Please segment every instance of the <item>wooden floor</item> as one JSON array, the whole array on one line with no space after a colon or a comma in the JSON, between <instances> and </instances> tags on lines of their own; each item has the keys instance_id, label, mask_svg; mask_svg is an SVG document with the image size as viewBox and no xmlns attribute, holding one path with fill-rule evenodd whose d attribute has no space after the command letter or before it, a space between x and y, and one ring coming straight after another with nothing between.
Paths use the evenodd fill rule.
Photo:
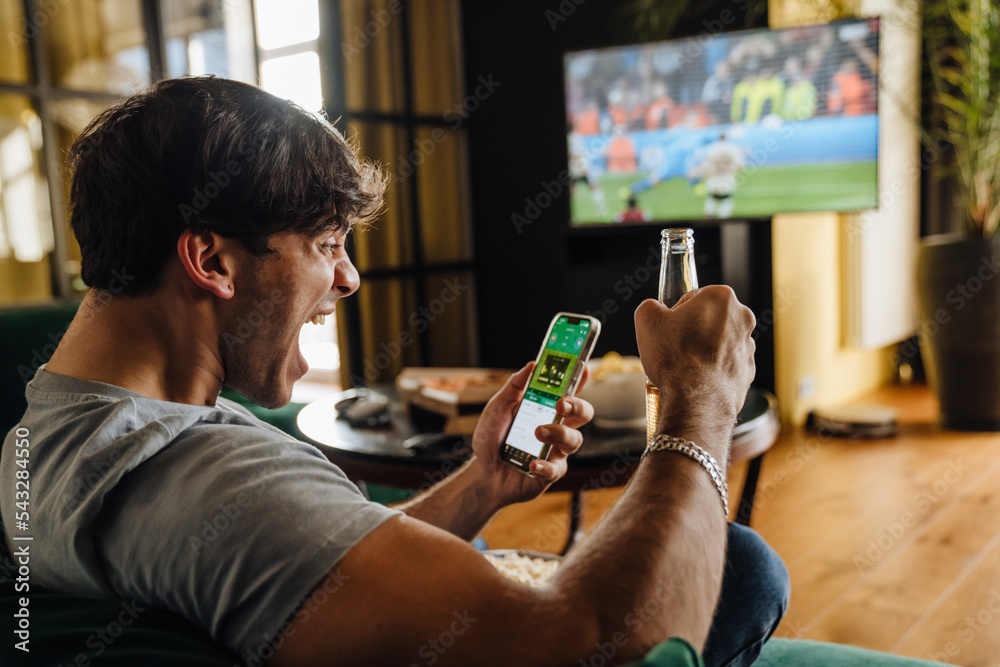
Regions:
<instances>
[{"instance_id":1,"label":"wooden floor","mask_svg":"<svg viewBox=\"0 0 1000 667\"><path fill-rule=\"evenodd\" d=\"M792 581L791 605L777 635L845 643L881 651L968 666L1000 666L1000 434L946 432L934 425L937 403L923 386L886 388L863 401L897 407L902 422L898 437L869 441L822 438L798 429L786 429L764 460L751 524L785 559ZM518 548L557 552L566 538L569 494L548 494L530 503L505 509L485 530L484 536L492 548ZM585 528L591 528L621 492L617 490L588 491L585 497ZM730 482L732 506L736 503L746 465L733 466Z\"/></svg>"}]
</instances>

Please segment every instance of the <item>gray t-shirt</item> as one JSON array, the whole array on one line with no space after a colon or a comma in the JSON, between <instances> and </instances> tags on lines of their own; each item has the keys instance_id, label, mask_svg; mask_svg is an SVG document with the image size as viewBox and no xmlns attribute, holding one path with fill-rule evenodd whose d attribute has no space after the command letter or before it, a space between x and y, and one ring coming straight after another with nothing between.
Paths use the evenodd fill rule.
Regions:
<instances>
[{"instance_id":1,"label":"gray t-shirt","mask_svg":"<svg viewBox=\"0 0 1000 667\"><path fill-rule=\"evenodd\" d=\"M373 529L399 512L366 500L355 485L316 449L255 418L239 405L220 398L214 408L154 400L116 386L49 373L42 368L27 386L28 408L19 425L6 436L0 461L0 507L9 547L30 544L31 582L68 593L117 598L169 610L201 626L245 661L270 654L269 644L302 601L344 555ZM30 495L28 531L19 530L15 516L16 459L25 453L15 451L15 433L27 430ZM17 535L34 537L31 542L9 540Z\"/></svg>"}]
</instances>

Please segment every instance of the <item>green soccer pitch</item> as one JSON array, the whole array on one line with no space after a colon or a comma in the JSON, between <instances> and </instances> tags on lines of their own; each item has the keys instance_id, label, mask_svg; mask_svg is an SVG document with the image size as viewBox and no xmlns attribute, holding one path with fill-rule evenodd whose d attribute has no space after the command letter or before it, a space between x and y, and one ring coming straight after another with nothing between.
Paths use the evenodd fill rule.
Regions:
<instances>
[{"instance_id":1,"label":"green soccer pitch","mask_svg":"<svg viewBox=\"0 0 1000 667\"><path fill-rule=\"evenodd\" d=\"M762 167L746 170L738 176L740 184L733 196L733 208L729 218L766 217L778 212L847 211L870 209L877 207L877 162ZM637 205L654 221L703 219L706 195L704 181L692 188L685 179L674 179L657 185L637 195ZM598 180L607 200L610 213L608 219L601 216L585 183L577 183L571 199L573 224L614 224L614 214L625 210L627 203L624 191L645 173L624 175L604 175Z\"/></svg>"}]
</instances>

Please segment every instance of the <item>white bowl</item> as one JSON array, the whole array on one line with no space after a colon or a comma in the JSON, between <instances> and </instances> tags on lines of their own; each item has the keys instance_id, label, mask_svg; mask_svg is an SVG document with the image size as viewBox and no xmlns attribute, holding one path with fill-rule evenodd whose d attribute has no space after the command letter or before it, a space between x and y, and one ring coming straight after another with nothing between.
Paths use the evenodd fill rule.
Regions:
<instances>
[{"instance_id":1,"label":"white bowl","mask_svg":"<svg viewBox=\"0 0 1000 667\"><path fill-rule=\"evenodd\" d=\"M622 357L623 363L627 366L635 364L639 370L630 372L612 372L599 379L602 359L588 361L590 376L584 388L577 395L593 404L595 411L594 426L606 430L645 430L645 376L639 364L639 358L635 356Z\"/></svg>"}]
</instances>

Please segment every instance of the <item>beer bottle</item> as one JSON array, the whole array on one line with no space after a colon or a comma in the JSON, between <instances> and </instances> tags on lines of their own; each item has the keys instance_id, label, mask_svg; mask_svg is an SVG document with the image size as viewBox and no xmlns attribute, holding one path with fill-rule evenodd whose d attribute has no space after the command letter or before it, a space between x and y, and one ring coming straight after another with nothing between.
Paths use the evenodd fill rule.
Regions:
<instances>
[{"instance_id":1,"label":"beer bottle","mask_svg":"<svg viewBox=\"0 0 1000 667\"><path fill-rule=\"evenodd\" d=\"M674 306L683 294L699 287L694 257L694 239L693 230L689 228L664 229L661 234L661 261L658 298L660 302L670 307ZM655 436L661 408L661 398L659 389L646 377L646 441L649 442Z\"/></svg>"}]
</instances>

